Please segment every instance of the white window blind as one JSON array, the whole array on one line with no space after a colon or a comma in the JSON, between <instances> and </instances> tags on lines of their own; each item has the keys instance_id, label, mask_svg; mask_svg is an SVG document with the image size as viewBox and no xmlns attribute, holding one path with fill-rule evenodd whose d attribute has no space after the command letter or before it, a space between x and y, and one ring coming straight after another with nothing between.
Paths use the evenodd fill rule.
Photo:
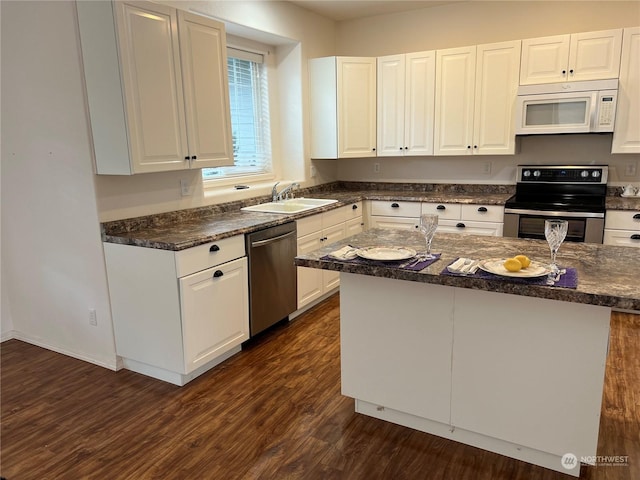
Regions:
<instances>
[{"instance_id":1,"label":"white window blind","mask_svg":"<svg viewBox=\"0 0 640 480\"><path fill-rule=\"evenodd\" d=\"M207 180L270 173L272 169L270 135L268 83L262 55L229 47L227 51L231 118L234 158L234 166L203 169L203 179Z\"/></svg>"}]
</instances>

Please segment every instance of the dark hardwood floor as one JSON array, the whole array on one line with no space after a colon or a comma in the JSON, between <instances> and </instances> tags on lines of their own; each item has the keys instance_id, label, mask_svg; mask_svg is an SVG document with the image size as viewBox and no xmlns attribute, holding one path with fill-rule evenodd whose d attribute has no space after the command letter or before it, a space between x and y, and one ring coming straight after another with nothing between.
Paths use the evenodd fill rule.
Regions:
<instances>
[{"instance_id":1,"label":"dark hardwood floor","mask_svg":"<svg viewBox=\"0 0 640 480\"><path fill-rule=\"evenodd\" d=\"M287 325L283 325L250 343L240 354L181 388L124 370L117 373L15 340L1 344L1 441L0 474L8 480L53 479L388 479L514 479L567 480L566 475L354 413L353 400L340 395L339 300L337 295ZM624 466L582 467L582 478L611 480L640 479L640 316L614 313L598 450L598 455L628 455L630 461Z\"/></svg>"}]
</instances>

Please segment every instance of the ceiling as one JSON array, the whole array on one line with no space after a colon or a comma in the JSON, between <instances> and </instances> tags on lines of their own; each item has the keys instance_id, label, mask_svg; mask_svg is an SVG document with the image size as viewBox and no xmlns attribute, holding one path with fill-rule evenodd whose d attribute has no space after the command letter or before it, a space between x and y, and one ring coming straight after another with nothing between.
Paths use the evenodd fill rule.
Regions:
<instances>
[{"instance_id":1,"label":"ceiling","mask_svg":"<svg viewBox=\"0 0 640 480\"><path fill-rule=\"evenodd\" d=\"M445 1L435 0L412 0L408 1L380 0L369 1L363 0L288 0L301 7L336 21L341 21L378 15L396 13L455 3L464 0L449 0Z\"/></svg>"}]
</instances>

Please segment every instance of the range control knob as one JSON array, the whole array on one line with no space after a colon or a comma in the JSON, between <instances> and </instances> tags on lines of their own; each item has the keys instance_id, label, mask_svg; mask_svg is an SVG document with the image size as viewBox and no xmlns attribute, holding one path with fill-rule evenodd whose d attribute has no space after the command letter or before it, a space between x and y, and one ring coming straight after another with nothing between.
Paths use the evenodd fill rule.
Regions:
<instances>
[{"instance_id":1,"label":"range control knob","mask_svg":"<svg viewBox=\"0 0 640 480\"><path fill-rule=\"evenodd\" d=\"M581 177L585 178L589 176L589 171L587 170L583 170L581 173Z\"/></svg>"},{"instance_id":2,"label":"range control knob","mask_svg":"<svg viewBox=\"0 0 640 480\"><path fill-rule=\"evenodd\" d=\"M600 171L596 170L595 170L592 172L592 176L595 178L599 178L600 176Z\"/></svg>"},{"instance_id":3,"label":"range control knob","mask_svg":"<svg viewBox=\"0 0 640 480\"><path fill-rule=\"evenodd\" d=\"M541 173L539 170L535 170L533 173L534 177L540 177Z\"/></svg>"},{"instance_id":4,"label":"range control knob","mask_svg":"<svg viewBox=\"0 0 640 480\"><path fill-rule=\"evenodd\" d=\"M523 177L530 177L531 173L532 172L528 170L524 170L526 171L523 171Z\"/></svg>"}]
</instances>

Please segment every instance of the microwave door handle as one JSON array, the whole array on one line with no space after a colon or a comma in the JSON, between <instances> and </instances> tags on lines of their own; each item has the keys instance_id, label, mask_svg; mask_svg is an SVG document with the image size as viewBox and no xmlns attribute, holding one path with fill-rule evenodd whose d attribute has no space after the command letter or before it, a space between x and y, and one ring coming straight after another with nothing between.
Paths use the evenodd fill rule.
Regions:
<instances>
[{"instance_id":1,"label":"microwave door handle","mask_svg":"<svg viewBox=\"0 0 640 480\"><path fill-rule=\"evenodd\" d=\"M591 92L590 99L590 114L589 116L590 120L589 131L593 132L597 131L598 123L597 115L598 97L598 92Z\"/></svg>"}]
</instances>

